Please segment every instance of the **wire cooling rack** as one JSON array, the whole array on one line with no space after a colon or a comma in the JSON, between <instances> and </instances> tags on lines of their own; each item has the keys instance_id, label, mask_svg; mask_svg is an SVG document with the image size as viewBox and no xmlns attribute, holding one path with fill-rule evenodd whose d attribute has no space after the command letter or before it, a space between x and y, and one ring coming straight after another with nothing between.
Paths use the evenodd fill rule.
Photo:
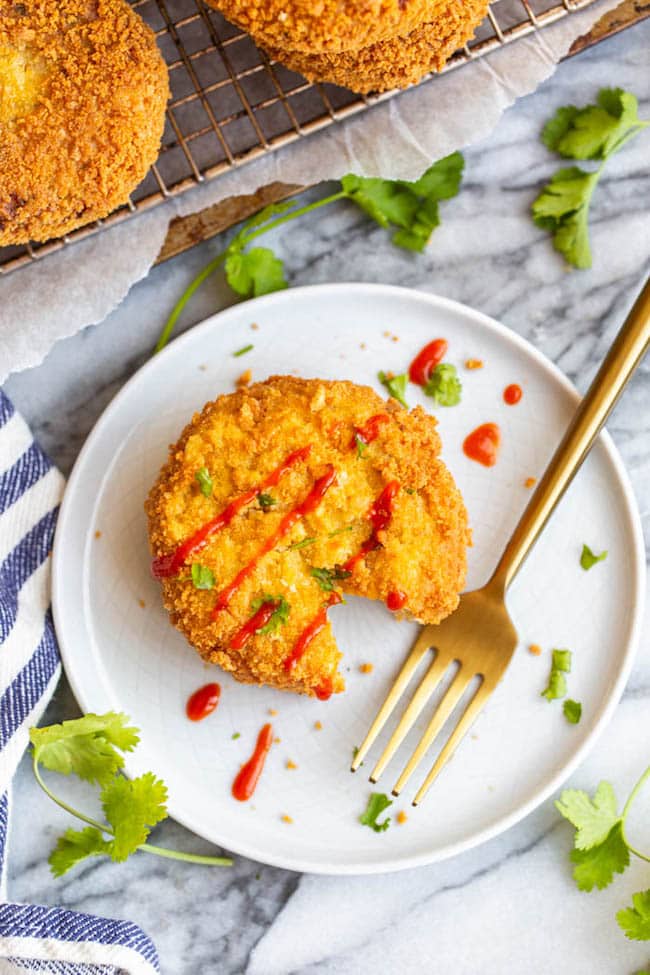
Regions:
<instances>
[{"instance_id":1,"label":"wire cooling rack","mask_svg":"<svg viewBox=\"0 0 650 975\"><path fill-rule=\"evenodd\" d=\"M313 84L270 59L244 34L201 0L129 0L154 32L169 69L171 93L160 156L127 204L107 217L45 244L0 248L0 274L9 272L188 190L229 170L397 95L397 91L363 97L333 85ZM596 0L493 0L486 18L472 41L455 55L443 70L450 71L594 3ZM435 83L435 77L430 76L419 83Z\"/></svg>"}]
</instances>

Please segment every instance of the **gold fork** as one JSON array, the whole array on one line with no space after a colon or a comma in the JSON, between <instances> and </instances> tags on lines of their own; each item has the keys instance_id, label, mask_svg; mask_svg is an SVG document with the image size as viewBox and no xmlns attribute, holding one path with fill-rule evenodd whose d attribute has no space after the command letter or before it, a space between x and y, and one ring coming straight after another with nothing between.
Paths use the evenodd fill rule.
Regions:
<instances>
[{"instance_id":1,"label":"gold fork","mask_svg":"<svg viewBox=\"0 0 650 975\"><path fill-rule=\"evenodd\" d=\"M615 404L650 343L650 278L637 299L585 396L511 537L489 581L483 588L463 595L455 612L440 624L423 627L404 665L373 722L352 763L351 771L357 770L400 699L424 656L435 647L435 656L369 777L372 783L377 781L430 698L454 662L459 666L444 692L420 741L393 788L393 795L399 795L458 705L463 710L413 801L414 807L422 801L435 779L475 720L505 672L518 642L517 633L505 605L505 593L582 463Z\"/></svg>"}]
</instances>

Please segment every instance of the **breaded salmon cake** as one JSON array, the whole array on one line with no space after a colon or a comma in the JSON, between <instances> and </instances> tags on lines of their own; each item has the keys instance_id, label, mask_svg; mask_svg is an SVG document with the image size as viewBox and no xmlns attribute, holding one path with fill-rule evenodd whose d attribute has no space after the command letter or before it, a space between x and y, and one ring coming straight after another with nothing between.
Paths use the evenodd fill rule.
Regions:
<instances>
[{"instance_id":1,"label":"breaded salmon cake","mask_svg":"<svg viewBox=\"0 0 650 975\"><path fill-rule=\"evenodd\" d=\"M468 529L464 503L442 460L435 419L418 407L409 413L394 400L383 401L372 389L354 384L279 376L219 398L195 415L174 446L146 502L154 574L162 580L163 599L171 620L206 661L216 663L242 681L265 684L324 698L345 688L337 668L340 658L326 613L345 592L387 602L388 606L426 623L437 623L455 609L465 576Z\"/></svg>"},{"instance_id":2,"label":"breaded salmon cake","mask_svg":"<svg viewBox=\"0 0 650 975\"><path fill-rule=\"evenodd\" d=\"M436 8L436 18L415 29L407 35L384 40L361 49L337 54L309 53L272 46L267 48L269 54L287 67L314 82L329 82L363 93L409 87L432 71L439 71L453 54L472 38L476 29L484 18L488 7L488 0L446 0Z\"/></svg>"},{"instance_id":3,"label":"breaded salmon cake","mask_svg":"<svg viewBox=\"0 0 650 975\"><path fill-rule=\"evenodd\" d=\"M151 31L124 0L0 0L0 245L47 240L101 217L125 202L158 156L168 91L167 71Z\"/></svg>"},{"instance_id":4,"label":"breaded salmon cake","mask_svg":"<svg viewBox=\"0 0 650 975\"><path fill-rule=\"evenodd\" d=\"M225 17L250 34L260 44L300 51L334 53L362 47L393 36L406 34L433 15L441 0L218 0L206 0L210 5L218 9Z\"/></svg>"}]
</instances>

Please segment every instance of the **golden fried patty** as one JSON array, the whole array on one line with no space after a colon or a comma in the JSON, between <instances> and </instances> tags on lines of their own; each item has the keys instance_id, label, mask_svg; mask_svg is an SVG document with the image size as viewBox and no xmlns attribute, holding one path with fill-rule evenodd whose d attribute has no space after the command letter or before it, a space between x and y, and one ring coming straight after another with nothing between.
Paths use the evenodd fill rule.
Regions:
<instances>
[{"instance_id":1,"label":"golden fried patty","mask_svg":"<svg viewBox=\"0 0 650 975\"><path fill-rule=\"evenodd\" d=\"M437 623L455 608L464 583L468 537L466 510L449 472L439 457L440 445L435 419L419 408L408 412L393 400L385 403L373 390L350 383L300 379L283 376L217 398L192 419L174 446L145 504L155 573L162 577L163 599L172 621L205 660L218 664L239 679L324 697L345 687L337 668L340 657L325 612L342 592L381 600L423 622ZM265 606L282 610L262 632L255 627ZM210 524L218 526L204 542L192 549L200 531Z\"/></svg>"},{"instance_id":2,"label":"golden fried patty","mask_svg":"<svg viewBox=\"0 0 650 975\"><path fill-rule=\"evenodd\" d=\"M445 0L436 9L436 17L404 36L387 39L360 49L336 54L311 53L274 46L266 48L271 56L310 81L334 83L361 93L403 88L415 83L431 71L439 71L451 56L470 39L486 14L489 0Z\"/></svg>"},{"instance_id":3,"label":"golden fried patty","mask_svg":"<svg viewBox=\"0 0 650 975\"><path fill-rule=\"evenodd\" d=\"M46 240L103 216L126 201L158 155L168 91L167 71L150 30L124 0L0 0L0 245Z\"/></svg>"},{"instance_id":4,"label":"golden fried patty","mask_svg":"<svg viewBox=\"0 0 650 975\"><path fill-rule=\"evenodd\" d=\"M366 46L383 39L406 33L432 17L442 0L207 0L210 5L220 10L225 17L252 35L253 39L263 46L280 47L306 52L339 52Z\"/></svg>"}]
</instances>

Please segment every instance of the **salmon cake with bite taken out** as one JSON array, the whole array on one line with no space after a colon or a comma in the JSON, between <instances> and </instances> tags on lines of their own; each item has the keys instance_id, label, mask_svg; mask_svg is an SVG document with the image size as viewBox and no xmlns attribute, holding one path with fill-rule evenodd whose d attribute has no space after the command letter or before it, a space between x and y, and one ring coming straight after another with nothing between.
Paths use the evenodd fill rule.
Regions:
<instances>
[{"instance_id":1,"label":"salmon cake with bite taken out","mask_svg":"<svg viewBox=\"0 0 650 975\"><path fill-rule=\"evenodd\" d=\"M338 666L341 658L327 615L348 594L384 601L391 611L425 623L438 623L456 608L465 579L469 532L464 502L440 456L436 419L417 407L409 412L392 399L386 402L370 388L343 381L306 380L287 376L276 376L208 403L183 430L146 501L153 574L162 582L163 600L171 620L205 661L217 664L240 681L267 685L324 699L345 688Z\"/></svg>"}]
</instances>

